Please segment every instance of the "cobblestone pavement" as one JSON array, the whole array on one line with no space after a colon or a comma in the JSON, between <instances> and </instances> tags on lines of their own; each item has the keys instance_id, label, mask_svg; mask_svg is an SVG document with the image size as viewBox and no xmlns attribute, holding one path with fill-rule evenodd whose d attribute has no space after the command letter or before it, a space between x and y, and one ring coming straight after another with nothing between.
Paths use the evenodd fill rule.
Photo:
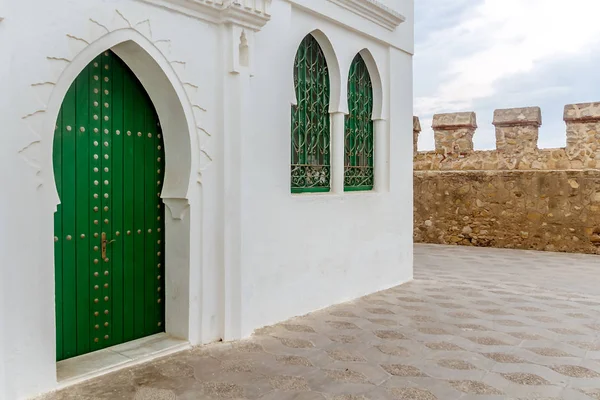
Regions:
<instances>
[{"instance_id":1,"label":"cobblestone pavement","mask_svg":"<svg viewBox=\"0 0 600 400\"><path fill-rule=\"evenodd\" d=\"M417 245L415 249L415 281L375 294L259 330L252 339L232 344L212 345L180 353L154 362L111 374L49 396L51 400L80 399L180 399L345 400L416 399L420 400L487 399L600 399L600 257L494 249Z\"/></svg>"}]
</instances>

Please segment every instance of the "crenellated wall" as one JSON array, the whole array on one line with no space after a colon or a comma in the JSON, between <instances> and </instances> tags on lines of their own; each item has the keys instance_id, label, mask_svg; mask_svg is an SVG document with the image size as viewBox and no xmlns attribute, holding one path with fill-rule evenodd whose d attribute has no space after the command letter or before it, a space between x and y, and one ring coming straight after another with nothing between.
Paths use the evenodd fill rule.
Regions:
<instances>
[{"instance_id":1,"label":"crenellated wall","mask_svg":"<svg viewBox=\"0 0 600 400\"><path fill-rule=\"evenodd\" d=\"M477 128L475 112L466 112L434 115L432 126L435 138L435 151L418 152L417 141L421 128L417 116L413 121L414 157L414 240L418 242L499 247L600 254L600 103L565 105L564 118L566 125L567 144L565 148L539 149L537 145L539 129L542 123L540 107L503 109L495 110L493 121L496 133L496 150L480 151L473 149L473 137Z\"/></svg>"}]
</instances>

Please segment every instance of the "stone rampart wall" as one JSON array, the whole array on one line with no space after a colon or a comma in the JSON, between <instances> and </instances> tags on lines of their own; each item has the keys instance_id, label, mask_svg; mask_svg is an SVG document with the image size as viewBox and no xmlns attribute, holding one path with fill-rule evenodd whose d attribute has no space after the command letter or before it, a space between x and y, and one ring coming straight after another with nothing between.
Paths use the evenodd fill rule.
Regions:
<instances>
[{"instance_id":1,"label":"stone rampart wall","mask_svg":"<svg viewBox=\"0 0 600 400\"><path fill-rule=\"evenodd\" d=\"M416 143L421 129L418 117L414 121L414 237L416 242L501 247L600 254L600 103L565 105L564 119L566 124L567 147L555 149L538 149L537 144L541 113L538 107L495 110L493 123L496 129L496 151L473 151L473 138L477 127L475 112L434 115L433 122L436 151L418 152Z\"/></svg>"}]
</instances>

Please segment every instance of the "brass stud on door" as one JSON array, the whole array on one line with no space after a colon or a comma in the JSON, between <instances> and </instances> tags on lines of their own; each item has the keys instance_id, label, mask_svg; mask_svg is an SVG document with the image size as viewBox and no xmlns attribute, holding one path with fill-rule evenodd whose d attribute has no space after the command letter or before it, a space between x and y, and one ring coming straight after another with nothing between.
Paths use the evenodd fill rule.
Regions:
<instances>
[{"instance_id":1,"label":"brass stud on door","mask_svg":"<svg viewBox=\"0 0 600 400\"><path fill-rule=\"evenodd\" d=\"M96 297L94 300L94 303L98 303L99 301L98 297L97 299Z\"/></svg>"},{"instance_id":2,"label":"brass stud on door","mask_svg":"<svg viewBox=\"0 0 600 400\"><path fill-rule=\"evenodd\" d=\"M55 243L56 242L59 240L57 236L55 236L54 239Z\"/></svg>"},{"instance_id":3,"label":"brass stud on door","mask_svg":"<svg viewBox=\"0 0 600 400\"><path fill-rule=\"evenodd\" d=\"M159 323L156 325L160 327L162 324L161 322L157 322Z\"/></svg>"},{"instance_id":4,"label":"brass stud on door","mask_svg":"<svg viewBox=\"0 0 600 400\"><path fill-rule=\"evenodd\" d=\"M104 324L105 327L108 327L109 325L108 321L107 323L106 321Z\"/></svg>"},{"instance_id":5,"label":"brass stud on door","mask_svg":"<svg viewBox=\"0 0 600 400\"><path fill-rule=\"evenodd\" d=\"M159 298L157 301L157 303L161 303L161 299Z\"/></svg>"},{"instance_id":6,"label":"brass stud on door","mask_svg":"<svg viewBox=\"0 0 600 400\"><path fill-rule=\"evenodd\" d=\"M108 340L109 338L108 334L107 336L106 334L104 337L105 340Z\"/></svg>"},{"instance_id":7,"label":"brass stud on door","mask_svg":"<svg viewBox=\"0 0 600 400\"><path fill-rule=\"evenodd\" d=\"M104 288L108 288L109 287L108 283L105 283L104 286Z\"/></svg>"},{"instance_id":8,"label":"brass stud on door","mask_svg":"<svg viewBox=\"0 0 600 400\"><path fill-rule=\"evenodd\" d=\"M97 277L99 276L99 273L98 272L94 272L94 276Z\"/></svg>"},{"instance_id":9,"label":"brass stud on door","mask_svg":"<svg viewBox=\"0 0 600 400\"><path fill-rule=\"evenodd\" d=\"M104 211L108 211L109 210L108 206L105 206L104 209Z\"/></svg>"},{"instance_id":10,"label":"brass stud on door","mask_svg":"<svg viewBox=\"0 0 600 400\"><path fill-rule=\"evenodd\" d=\"M99 329L99 325L97 323L94 327L95 329Z\"/></svg>"},{"instance_id":11,"label":"brass stud on door","mask_svg":"<svg viewBox=\"0 0 600 400\"><path fill-rule=\"evenodd\" d=\"M85 238L85 234L81 234L80 236L82 240L83 239Z\"/></svg>"},{"instance_id":12,"label":"brass stud on door","mask_svg":"<svg viewBox=\"0 0 600 400\"><path fill-rule=\"evenodd\" d=\"M109 310L105 310L104 313L106 315L110 314L109 313Z\"/></svg>"},{"instance_id":13,"label":"brass stud on door","mask_svg":"<svg viewBox=\"0 0 600 400\"><path fill-rule=\"evenodd\" d=\"M98 290L99 288L98 284L97 286L96 284L94 287L95 290Z\"/></svg>"},{"instance_id":14,"label":"brass stud on door","mask_svg":"<svg viewBox=\"0 0 600 400\"><path fill-rule=\"evenodd\" d=\"M98 246L94 246L93 250L96 251L100 250L99 249Z\"/></svg>"},{"instance_id":15,"label":"brass stud on door","mask_svg":"<svg viewBox=\"0 0 600 400\"><path fill-rule=\"evenodd\" d=\"M95 317L99 316L99 312L97 310L95 313L94 311L94 316L97 316Z\"/></svg>"},{"instance_id":16,"label":"brass stud on door","mask_svg":"<svg viewBox=\"0 0 600 400\"><path fill-rule=\"evenodd\" d=\"M94 342L98 343L99 341L99 339L98 338L94 338Z\"/></svg>"},{"instance_id":17,"label":"brass stud on door","mask_svg":"<svg viewBox=\"0 0 600 400\"><path fill-rule=\"evenodd\" d=\"M104 275L107 276L109 275L109 271L105 270L107 271L104 271Z\"/></svg>"},{"instance_id":18,"label":"brass stud on door","mask_svg":"<svg viewBox=\"0 0 600 400\"><path fill-rule=\"evenodd\" d=\"M71 240L72 239L71 235L67 235L66 238L67 240Z\"/></svg>"},{"instance_id":19,"label":"brass stud on door","mask_svg":"<svg viewBox=\"0 0 600 400\"><path fill-rule=\"evenodd\" d=\"M116 234L116 236L120 236L120 232L118 231L114 234Z\"/></svg>"},{"instance_id":20,"label":"brass stud on door","mask_svg":"<svg viewBox=\"0 0 600 400\"><path fill-rule=\"evenodd\" d=\"M107 297L106 295L104 298L104 302L105 300L107 302L109 299L108 295Z\"/></svg>"}]
</instances>

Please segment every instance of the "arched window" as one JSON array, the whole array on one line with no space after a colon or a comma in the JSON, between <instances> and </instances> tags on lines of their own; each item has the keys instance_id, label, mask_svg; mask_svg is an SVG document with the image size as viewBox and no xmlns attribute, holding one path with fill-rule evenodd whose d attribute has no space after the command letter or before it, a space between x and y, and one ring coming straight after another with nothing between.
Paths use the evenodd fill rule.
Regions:
<instances>
[{"instance_id":1,"label":"arched window","mask_svg":"<svg viewBox=\"0 0 600 400\"><path fill-rule=\"evenodd\" d=\"M344 191L370 190L373 188L374 176L373 162L374 158L374 145L372 113L373 109L373 92L371 79L366 65L361 55L357 54L353 60L350 68L348 82L348 103L349 113L346 117L345 124Z\"/></svg>"},{"instance_id":2,"label":"arched window","mask_svg":"<svg viewBox=\"0 0 600 400\"><path fill-rule=\"evenodd\" d=\"M326 192L330 190L330 127L329 104L330 85L328 68L323 51L314 37L309 34L302 41L297 51L294 66L294 82L297 104L292 106L291 113L291 189L292 193L310 192Z\"/></svg>"}]
</instances>

